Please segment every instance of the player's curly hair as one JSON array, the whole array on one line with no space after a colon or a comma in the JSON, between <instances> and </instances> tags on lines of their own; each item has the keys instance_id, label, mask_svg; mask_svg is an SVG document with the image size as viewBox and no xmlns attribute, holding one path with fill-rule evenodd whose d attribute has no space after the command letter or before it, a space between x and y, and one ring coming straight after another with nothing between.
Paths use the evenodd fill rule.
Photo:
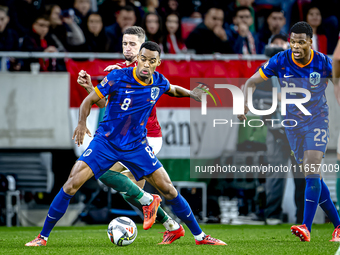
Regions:
<instances>
[{"instance_id":1,"label":"player's curly hair","mask_svg":"<svg viewBox=\"0 0 340 255\"><path fill-rule=\"evenodd\" d=\"M313 36L313 31L312 27L306 22L302 21L293 25L290 31L290 33L294 33L299 34L305 33L308 37L312 38Z\"/></svg>"},{"instance_id":2,"label":"player's curly hair","mask_svg":"<svg viewBox=\"0 0 340 255\"><path fill-rule=\"evenodd\" d=\"M151 51L158 51L159 55L161 54L161 50L160 46L156 43L151 41L146 41L148 42L144 42L141 46L140 50L143 50L141 49L145 48Z\"/></svg>"}]
</instances>

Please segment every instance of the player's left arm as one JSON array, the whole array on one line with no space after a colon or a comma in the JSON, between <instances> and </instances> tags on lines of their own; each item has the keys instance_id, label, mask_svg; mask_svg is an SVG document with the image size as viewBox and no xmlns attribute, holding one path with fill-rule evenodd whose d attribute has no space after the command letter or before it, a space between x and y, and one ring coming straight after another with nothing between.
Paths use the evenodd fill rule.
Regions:
<instances>
[{"instance_id":1,"label":"player's left arm","mask_svg":"<svg viewBox=\"0 0 340 255\"><path fill-rule=\"evenodd\" d=\"M340 40L339 40L333 55L332 68L332 75L333 79L334 89L335 96L339 105L340 105Z\"/></svg>"},{"instance_id":2,"label":"player's left arm","mask_svg":"<svg viewBox=\"0 0 340 255\"><path fill-rule=\"evenodd\" d=\"M170 85L170 90L165 93L169 95L169 96L176 97L190 97L199 102L201 102L202 96L203 93L207 93L205 91L209 90L210 89L205 86L200 84L200 85L193 89L194 90L189 90L177 85Z\"/></svg>"},{"instance_id":3,"label":"player's left arm","mask_svg":"<svg viewBox=\"0 0 340 255\"><path fill-rule=\"evenodd\" d=\"M90 112L92 105L96 103L101 99L94 90L85 98L80 106L79 114L79 118L78 125L74 131L72 139L75 139L75 143L79 146L83 144L83 141L86 133L87 134L91 137L91 133L87 127L86 126L86 120Z\"/></svg>"}]
</instances>

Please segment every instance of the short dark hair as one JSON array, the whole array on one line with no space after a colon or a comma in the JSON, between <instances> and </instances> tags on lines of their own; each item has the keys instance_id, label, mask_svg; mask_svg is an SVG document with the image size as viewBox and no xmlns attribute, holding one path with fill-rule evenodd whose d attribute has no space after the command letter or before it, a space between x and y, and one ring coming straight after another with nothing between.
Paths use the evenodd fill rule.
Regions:
<instances>
[{"instance_id":1,"label":"short dark hair","mask_svg":"<svg viewBox=\"0 0 340 255\"><path fill-rule=\"evenodd\" d=\"M280 33L280 34L273 35L269 40L270 40L270 44L271 43L276 39L280 39L286 42L288 42L288 38L287 35L283 34Z\"/></svg>"},{"instance_id":2,"label":"short dark hair","mask_svg":"<svg viewBox=\"0 0 340 255\"><path fill-rule=\"evenodd\" d=\"M160 46L156 43L151 41L146 41L148 42L144 42L141 46L140 51L144 48L145 48L151 51L158 51L159 55L161 54L161 50Z\"/></svg>"},{"instance_id":3,"label":"short dark hair","mask_svg":"<svg viewBox=\"0 0 340 255\"><path fill-rule=\"evenodd\" d=\"M124 10L128 12L132 11L135 12L134 8L132 6L128 5L127 5L123 7L118 11L120 11Z\"/></svg>"},{"instance_id":4,"label":"short dark hair","mask_svg":"<svg viewBox=\"0 0 340 255\"><path fill-rule=\"evenodd\" d=\"M312 27L306 22L302 21L301 22L297 22L297 23L293 25L290 31L290 33L294 33L299 34L305 33L308 37L312 38L313 36L313 31Z\"/></svg>"},{"instance_id":5,"label":"short dark hair","mask_svg":"<svg viewBox=\"0 0 340 255\"><path fill-rule=\"evenodd\" d=\"M127 34L132 35L136 35L138 38L139 39L143 42L145 41L145 32L143 28L138 26L131 26L133 27L128 27L123 34L123 35Z\"/></svg>"},{"instance_id":6,"label":"short dark hair","mask_svg":"<svg viewBox=\"0 0 340 255\"><path fill-rule=\"evenodd\" d=\"M233 15L233 17L236 17L238 12L240 11L247 10L251 13L251 11L250 7L246 6L240 6L236 8L235 9Z\"/></svg>"}]
</instances>

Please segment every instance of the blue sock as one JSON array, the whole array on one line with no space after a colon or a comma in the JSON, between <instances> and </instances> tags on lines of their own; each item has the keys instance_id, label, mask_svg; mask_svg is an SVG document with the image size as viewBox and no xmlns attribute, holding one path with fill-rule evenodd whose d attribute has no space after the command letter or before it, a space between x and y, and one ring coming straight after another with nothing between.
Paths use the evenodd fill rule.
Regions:
<instances>
[{"instance_id":1,"label":"blue sock","mask_svg":"<svg viewBox=\"0 0 340 255\"><path fill-rule=\"evenodd\" d=\"M308 175L306 178L305 199L305 203L304 214L303 225L304 223L310 232L312 224L316 211L320 197L321 191L321 186L320 175L316 174L312 174L314 175Z\"/></svg>"},{"instance_id":2,"label":"blue sock","mask_svg":"<svg viewBox=\"0 0 340 255\"><path fill-rule=\"evenodd\" d=\"M172 200L168 200L168 202L172 205L172 209L175 214L185 223L192 233L194 235L198 235L202 233L202 231L195 218L189 205L185 199L178 193L178 196Z\"/></svg>"},{"instance_id":3,"label":"blue sock","mask_svg":"<svg viewBox=\"0 0 340 255\"><path fill-rule=\"evenodd\" d=\"M319 203L320 206L327 215L332 222L335 228L339 226L340 224L340 219L337 211L335 206L330 197L330 193L328 188L323 179L321 181L321 193Z\"/></svg>"},{"instance_id":4,"label":"blue sock","mask_svg":"<svg viewBox=\"0 0 340 255\"><path fill-rule=\"evenodd\" d=\"M55 197L51 204L42 230L40 234L44 237L48 237L50 233L59 219L63 216L66 211L69 204L70 200L73 196L67 194L63 191L63 187Z\"/></svg>"}]
</instances>

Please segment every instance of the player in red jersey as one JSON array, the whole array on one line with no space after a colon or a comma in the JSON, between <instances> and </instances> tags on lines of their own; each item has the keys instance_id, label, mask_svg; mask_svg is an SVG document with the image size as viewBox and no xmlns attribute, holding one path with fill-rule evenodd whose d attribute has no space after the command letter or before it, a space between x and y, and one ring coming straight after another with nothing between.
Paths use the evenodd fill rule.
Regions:
<instances>
[{"instance_id":1,"label":"player in red jersey","mask_svg":"<svg viewBox=\"0 0 340 255\"><path fill-rule=\"evenodd\" d=\"M125 30L123 37L123 53L126 60L125 62L118 63L115 65L111 65L103 70L109 72L115 69L137 66L137 56L141 45L145 40L145 33L142 28L134 26ZM166 230L163 236L163 240L160 244L169 244L180 238L185 232L182 226L175 221L159 206L157 213L157 219L165 226ZM113 171L107 171L100 179L104 184L115 189L115 190L120 191L118 184L126 185L126 182L116 180L123 177L120 175L115 175L115 172L121 173L128 177L142 189L145 184L145 180L143 179L137 182L129 170L120 163L118 162L109 170ZM162 145L162 137L161 128L158 122L156 112L156 107L154 107L150 115L146 126L147 130L147 137L149 145L153 148L153 151L156 155L160 150ZM143 208L144 220L144 229L150 228L154 222L156 217L156 214L151 215L152 206ZM80 71L78 79L78 83L86 89L89 94L94 88L88 86L90 79L91 81L90 75L83 71ZM140 201L130 197L128 193L122 195L127 201L139 208L142 209ZM106 99L104 97L98 104L99 107L104 107L106 103ZM145 199L152 199L152 195L146 192L144 192Z\"/></svg>"}]
</instances>

